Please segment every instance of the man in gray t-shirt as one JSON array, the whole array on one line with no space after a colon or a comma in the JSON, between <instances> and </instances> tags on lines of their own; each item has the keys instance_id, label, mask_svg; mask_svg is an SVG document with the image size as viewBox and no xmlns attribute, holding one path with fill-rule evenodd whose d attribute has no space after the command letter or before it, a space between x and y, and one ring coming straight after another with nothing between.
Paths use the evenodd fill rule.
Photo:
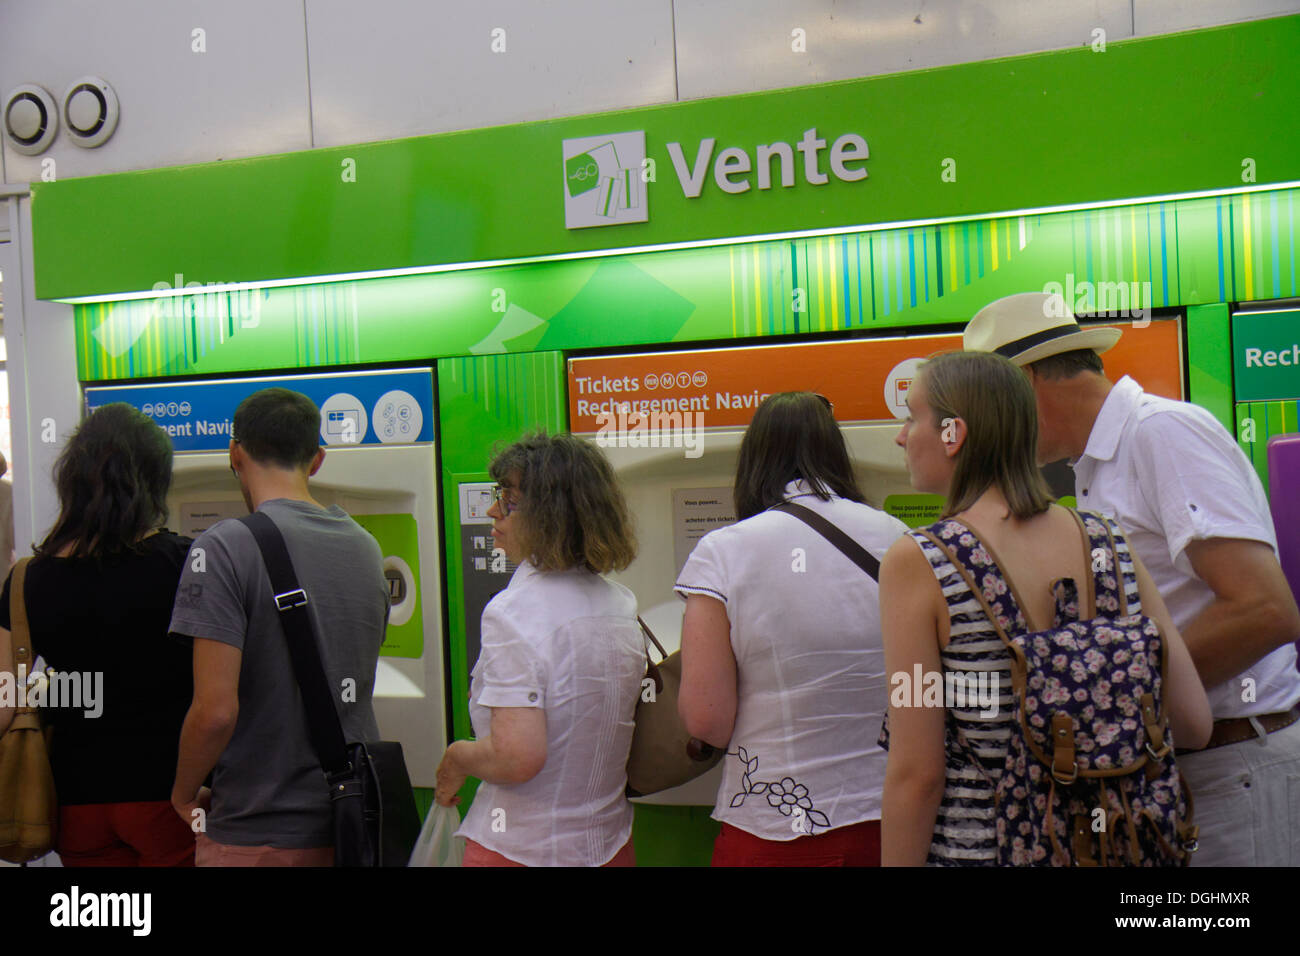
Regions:
<instances>
[{"instance_id":1,"label":"man in gray t-shirt","mask_svg":"<svg viewBox=\"0 0 1300 956\"><path fill-rule=\"evenodd\" d=\"M170 630L194 639L195 697L183 728L173 804L186 822L204 819L196 854L197 865L329 865L332 861L331 807L324 776L310 741L304 708L264 562L252 533L240 522L226 519L211 527L194 542L178 591ZM319 467L325 452L318 447L319 411L305 395L269 388L246 399L235 414L230 458L248 506L269 515L283 535L300 585L305 590L323 664L347 741L378 740L371 699L378 656L386 627L388 596L378 544L336 505L327 509L309 497L307 480ZM202 781L214 770L210 797Z\"/></svg>"}]
</instances>

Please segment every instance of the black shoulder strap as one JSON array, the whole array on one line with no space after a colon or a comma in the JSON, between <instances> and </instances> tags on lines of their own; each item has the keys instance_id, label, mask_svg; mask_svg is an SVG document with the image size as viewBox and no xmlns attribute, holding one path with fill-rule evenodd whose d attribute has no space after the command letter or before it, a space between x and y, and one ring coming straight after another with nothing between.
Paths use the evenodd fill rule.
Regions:
<instances>
[{"instance_id":1,"label":"black shoulder strap","mask_svg":"<svg viewBox=\"0 0 1300 956\"><path fill-rule=\"evenodd\" d=\"M873 580L878 582L880 565L878 560L837 526L812 510L802 505L788 501L774 506L768 510L781 511L791 515L806 523L824 537L869 575Z\"/></svg>"},{"instance_id":2,"label":"black shoulder strap","mask_svg":"<svg viewBox=\"0 0 1300 956\"><path fill-rule=\"evenodd\" d=\"M327 678L324 672L307 605L307 595L299 585L283 536L273 521L265 513L255 512L238 519L251 531L262 553L286 638L296 679L304 702L311 741L319 761L327 774L347 772L350 767L344 735Z\"/></svg>"}]
</instances>

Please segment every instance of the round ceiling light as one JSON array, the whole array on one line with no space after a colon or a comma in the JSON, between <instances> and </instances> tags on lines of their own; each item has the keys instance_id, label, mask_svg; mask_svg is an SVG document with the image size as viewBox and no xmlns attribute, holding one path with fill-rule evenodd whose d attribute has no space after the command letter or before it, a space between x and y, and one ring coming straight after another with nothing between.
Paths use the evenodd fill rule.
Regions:
<instances>
[{"instance_id":1,"label":"round ceiling light","mask_svg":"<svg viewBox=\"0 0 1300 956\"><path fill-rule=\"evenodd\" d=\"M85 76L73 82L63 97L63 120L69 136L76 145L85 148L94 148L105 142L115 130L119 114L118 100L112 88L103 80L94 76Z\"/></svg>"},{"instance_id":2,"label":"round ceiling light","mask_svg":"<svg viewBox=\"0 0 1300 956\"><path fill-rule=\"evenodd\" d=\"M59 120L57 104L51 95L38 85L24 84L10 91L5 97L3 108L3 132L11 147L23 155L37 155L45 151L53 141L57 133Z\"/></svg>"}]
</instances>

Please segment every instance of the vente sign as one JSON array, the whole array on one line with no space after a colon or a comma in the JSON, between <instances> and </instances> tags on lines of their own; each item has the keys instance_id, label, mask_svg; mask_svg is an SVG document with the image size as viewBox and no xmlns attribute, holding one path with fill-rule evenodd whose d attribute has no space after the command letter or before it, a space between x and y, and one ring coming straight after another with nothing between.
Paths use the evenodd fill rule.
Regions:
<instances>
[{"instance_id":1,"label":"vente sign","mask_svg":"<svg viewBox=\"0 0 1300 956\"><path fill-rule=\"evenodd\" d=\"M845 133L832 140L820 135L815 126L805 130L797 142L778 141L755 145L752 150L734 146L718 149L715 137L702 138L693 149L677 141L666 143L667 156L685 199L699 198L711 181L724 194L793 187L799 174L808 185L826 185L832 176L843 182L858 182L869 177L865 165L870 156L866 138L856 133ZM656 161L646 156L644 130L564 140L562 153L565 188L566 227L577 228L649 221L647 182L657 181Z\"/></svg>"}]
</instances>

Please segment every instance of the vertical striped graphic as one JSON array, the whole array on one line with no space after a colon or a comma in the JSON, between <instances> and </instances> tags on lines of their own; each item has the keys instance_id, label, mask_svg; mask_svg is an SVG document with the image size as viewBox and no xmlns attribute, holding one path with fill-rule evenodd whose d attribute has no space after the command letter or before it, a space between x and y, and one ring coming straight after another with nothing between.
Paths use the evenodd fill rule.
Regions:
<instances>
[{"instance_id":1,"label":"vertical striped graphic","mask_svg":"<svg viewBox=\"0 0 1300 956\"><path fill-rule=\"evenodd\" d=\"M1216 223L1219 234L1216 246L1222 301L1241 301L1257 299L1296 297L1300 292L1296 279L1295 202L1296 189L1216 198Z\"/></svg>"},{"instance_id":2,"label":"vertical striped graphic","mask_svg":"<svg viewBox=\"0 0 1300 956\"><path fill-rule=\"evenodd\" d=\"M644 332L637 341L768 336L962 320L976 304L1018 291L1043 288L1046 282L1122 286L1131 307L1297 297L1296 189L1238 195L881 230L866 233L752 242L676 253L643 253L622 260L643 264L682 299L709 305L683 334L678 321L662 333ZM467 353L463 324L432 325L417 334L384 309L359 309L359 282L342 282L74 306L78 375L85 382L265 368L311 368ZM469 272L368 280L406 302L419 299L418 313L436 315L458 309ZM627 344L625 325L577 328L563 342L548 338L546 347L583 348ZM592 270L592 260L529 264L530 281L544 284L553 269L556 284L583 288L571 278L575 270ZM518 266L473 271L474 280L488 289L510 286ZM947 306L944 300L959 294L961 306Z\"/></svg>"},{"instance_id":3,"label":"vertical striped graphic","mask_svg":"<svg viewBox=\"0 0 1300 956\"><path fill-rule=\"evenodd\" d=\"M1274 401L1241 402L1236 404L1237 437L1239 445L1256 470L1267 493L1269 488L1267 446L1269 438L1278 435L1300 433L1300 403L1294 400Z\"/></svg>"},{"instance_id":4,"label":"vertical striped graphic","mask_svg":"<svg viewBox=\"0 0 1300 956\"><path fill-rule=\"evenodd\" d=\"M564 402L563 364L556 352L502 354L442 359L437 362L440 406L448 406L454 401L468 401L475 411L492 420L494 431L513 440L528 431L540 427L552 430L567 427L568 410ZM472 427L473 418L465 418L468 427ZM477 464L485 469L488 463L484 461ZM450 436L443 434L443 442L447 442ZM444 422L444 432L451 423Z\"/></svg>"}]
</instances>

